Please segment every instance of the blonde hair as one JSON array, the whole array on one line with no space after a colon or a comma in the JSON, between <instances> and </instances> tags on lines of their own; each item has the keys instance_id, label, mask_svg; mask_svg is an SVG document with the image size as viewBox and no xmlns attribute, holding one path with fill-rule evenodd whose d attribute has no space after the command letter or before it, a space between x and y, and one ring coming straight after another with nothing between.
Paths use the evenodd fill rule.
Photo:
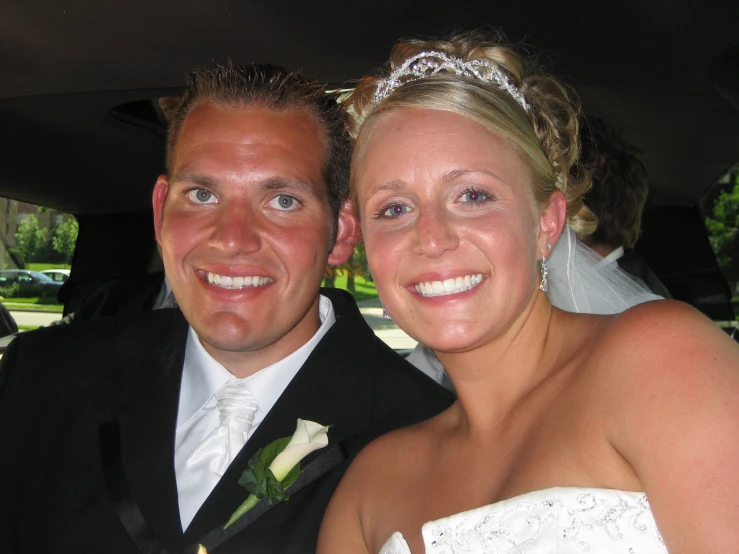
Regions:
<instances>
[{"instance_id":1,"label":"blonde hair","mask_svg":"<svg viewBox=\"0 0 739 554\"><path fill-rule=\"evenodd\" d=\"M509 47L502 46L499 40L491 40L478 32L455 35L447 40L408 40L397 43L392 51L387 70L382 75L363 78L346 102L351 124L350 132L356 141L352 156L351 184L352 196L356 206L355 168L362 153L366 136L372 122L380 115L396 108L420 108L453 112L472 119L515 146L531 170L534 199L539 207L545 205L553 192L560 190L567 198L567 223L580 236L590 234L597 225L597 217L582 203L582 196L591 185L587 172L571 172L578 161L580 149L578 133L579 105L576 95L562 83L538 69L532 60L526 60ZM527 111L508 93L495 84L450 72L444 72L403 83L375 106L375 91L387 76L411 57L427 51L442 52L466 62L477 60L493 61L507 74L512 84L520 90L529 106Z\"/></svg>"}]
</instances>

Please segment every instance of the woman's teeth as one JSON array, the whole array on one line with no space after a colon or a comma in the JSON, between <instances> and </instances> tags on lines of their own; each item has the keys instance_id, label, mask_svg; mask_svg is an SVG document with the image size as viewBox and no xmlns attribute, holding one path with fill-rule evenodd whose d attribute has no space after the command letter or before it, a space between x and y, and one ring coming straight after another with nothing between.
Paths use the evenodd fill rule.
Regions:
<instances>
[{"instance_id":1,"label":"woman's teeth","mask_svg":"<svg viewBox=\"0 0 739 554\"><path fill-rule=\"evenodd\" d=\"M208 272L207 277L209 283L227 289L238 289L246 287L261 287L274 281L268 277L252 276L238 276L236 277L220 275L212 272Z\"/></svg>"},{"instance_id":2,"label":"woman's teeth","mask_svg":"<svg viewBox=\"0 0 739 554\"><path fill-rule=\"evenodd\" d=\"M441 281L422 282L415 285L415 289L421 296L428 297L432 297L448 295L460 293L475 287L482 281L482 274L472 274L448 279Z\"/></svg>"}]
</instances>

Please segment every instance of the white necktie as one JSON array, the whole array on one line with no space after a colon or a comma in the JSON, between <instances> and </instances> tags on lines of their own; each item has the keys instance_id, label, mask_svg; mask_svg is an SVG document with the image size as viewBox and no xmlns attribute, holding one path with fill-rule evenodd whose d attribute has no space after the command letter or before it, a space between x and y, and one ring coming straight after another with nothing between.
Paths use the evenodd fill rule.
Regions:
<instances>
[{"instance_id":1,"label":"white necktie","mask_svg":"<svg viewBox=\"0 0 739 554\"><path fill-rule=\"evenodd\" d=\"M255 398L243 382L233 380L228 382L214 394L217 409L219 413L220 423L218 427L204 439L187 460L187 464L190 468L207 466L210 472L216 477L215 482L223 475L230 464L245 444L258 407Z\"/></svg>"}]
</instances>

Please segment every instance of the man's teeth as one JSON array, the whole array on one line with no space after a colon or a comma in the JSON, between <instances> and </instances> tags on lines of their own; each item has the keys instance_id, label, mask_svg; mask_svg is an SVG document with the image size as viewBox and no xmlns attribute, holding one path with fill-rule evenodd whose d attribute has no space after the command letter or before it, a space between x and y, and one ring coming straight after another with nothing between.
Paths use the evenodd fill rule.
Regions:
<instances>
[{"instance_id":1,"label":"man's teeth","mask_svg":"<svg viewBox=\"0 0 739 554\"><path fill-rule=\"evenodd\" d=\"M472 274L448 279L441 281L422 282L415 285L415 289L421 296L428 297L432 297L456 294L470 289L478 285L483 279L481 274Z\"/></svg>"},{"instance_id":2,"label":"man's teeth","mask_svg":"<svg viewBox=\"0 0 739 554\"><path fill-rule=\"evenodd\" d=\"M238 289L246 287L261 287L274 281L268 277L252 276L236 276L236 277L220 275L209 271L207 275L208 282L222 288L231 289Z\"/></svg>"}]
</instances>

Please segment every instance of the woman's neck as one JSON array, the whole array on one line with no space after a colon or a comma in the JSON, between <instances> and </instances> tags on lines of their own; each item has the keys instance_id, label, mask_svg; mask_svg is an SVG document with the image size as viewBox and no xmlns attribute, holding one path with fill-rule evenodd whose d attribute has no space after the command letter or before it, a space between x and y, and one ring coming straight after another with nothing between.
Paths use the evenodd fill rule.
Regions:
<instances>
[{"instance_id":1,"label":"woman's neck","mask_svg":"<svg viewBox=\"0 0 739 554\"><path fill-rule=\"evenodd\" d=\"M511 328L502 336L474 350L462 353L436 352L438 357L456 388L461 418L460 422L470 434L483 433L488 434L491 428L498 426L517 405L524 398L550 375L560 348L561 340L552 340L553 322L558 316L558 311L553 308L544 294L538 292L528 308Z\"/></svg>"}]
</instances>

